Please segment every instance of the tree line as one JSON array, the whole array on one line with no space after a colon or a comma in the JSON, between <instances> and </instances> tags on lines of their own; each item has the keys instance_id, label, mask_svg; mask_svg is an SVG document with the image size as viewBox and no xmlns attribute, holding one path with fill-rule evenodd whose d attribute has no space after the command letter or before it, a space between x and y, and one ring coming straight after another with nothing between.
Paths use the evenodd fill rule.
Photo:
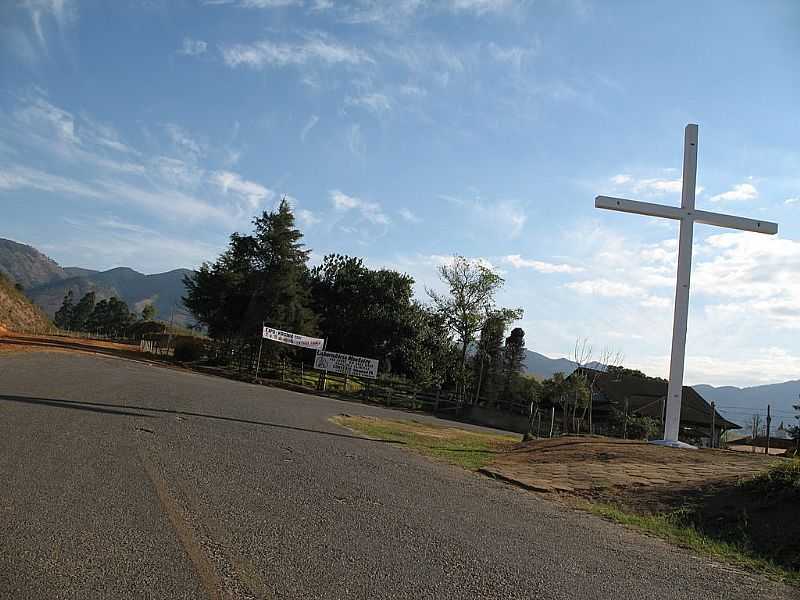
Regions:
<instances>
[{"instance_id":1,"label":"tree line","mask_svg":"<svg viewBox=\"0 0 800 600\"><path fill-rule=\"evenodd\" d=\"M317 266L309 266L309 254L289 203L283 200L274 212L265 211L253 220L252 233L232 233L227 249L213 262L206 263L184 280L186 291L183 303L199 323L207 327L210 337L223 340L258 340L262 324L300 334L326 338L328 350L379 359L382 374L406 378L421 386L435 386L458 390L460 397L502 405L532 395L534 380L522 376L525 348L524 331L517 327L505 336L512 323L522 317L522 309L498 307L494 298L505 282L501 276L482 263L458 255L438 269L445 292L426 289L429 303L414 299L414 278L394 270L368 268L361 258L336 254L326 255ZM267 342L263 351L271 358L302 354L303 350Z\"/></svg>"},{"instance_id":2,"label":"tree line","mask_svg":"<svg viewBox=\"0 0 800 600\"><path fill-rule=\"evenodd\" d=\"M152 321L156 313L155 307L150 303L145 304L139 316L131 311L126 302L116 297L101 300L97 302L96 291L88 291L80 300L76 302L73 291L69 290L64 297L61 306L54 316L54 322L57 327L72 331L95 332L118 337L124 336L137 318L143 321Z\"/></svg>"}]
</instances>

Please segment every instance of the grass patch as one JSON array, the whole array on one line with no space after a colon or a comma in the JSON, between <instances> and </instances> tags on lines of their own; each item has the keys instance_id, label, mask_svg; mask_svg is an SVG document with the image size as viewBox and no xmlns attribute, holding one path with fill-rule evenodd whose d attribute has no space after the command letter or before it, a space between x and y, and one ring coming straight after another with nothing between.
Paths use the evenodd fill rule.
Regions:
<instances>
[{"instance_id":1,"label":"grass patch","mask_svg":"<svg viewBox=\"0 0 800 600\"><path fill-rule=\"evenodd\" d=\"M492 461L498 453L504 452L520 441L518 436L489 434L409 420L397 421L371 417L340 415L331 419L335 423L371 438L396 442L422 454L471 470L477 470Z\"/></svg>"},{"instance_id":2,"label":"grass patch","mask_svg":"<svg viewBox=\"0 0 800 600\"><path fill-rule=\"evenodd\" d=\"M786 569L772 561L753 554L744 545L715 539L704 534L691 525L686 524L684 515L679 511L665 514L641 515L629 512L618 506L604 503L587 503L587 509L591 512L614 522L638 529L682 547L690 549L694 552L758 572L792 585L800 585L800 573Z\"/></svg>"}]
</instances>

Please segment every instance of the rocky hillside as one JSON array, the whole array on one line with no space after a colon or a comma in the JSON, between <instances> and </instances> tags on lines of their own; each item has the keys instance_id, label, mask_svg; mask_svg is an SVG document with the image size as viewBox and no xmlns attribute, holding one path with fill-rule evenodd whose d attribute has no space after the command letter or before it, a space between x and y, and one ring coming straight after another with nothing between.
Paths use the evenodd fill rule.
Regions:
<instances>
[{"instance_id":1,"label":"rocky hillside","mask_svg":"<svg viewBox=\"0 0 800 600\"><path fill-rule=\"evenodd\" d=\"M6 276L9 280L22 286L26 289L35 286L67 278L68 274L54 261L31 246L0 238L0 273Z\"/></svg>"},{"instance_id":2,"label":"rocky hillside","mask_svg":"<svg viewBox=\"0 0 800 600\"><path fill-rule=\"evenodd\" d=\"M40 308L36 306L21 292L15 286L6 276L0 273L0 331L41 332L49 330L52 326L51 322Z\"/></svg>"}]
</instances>

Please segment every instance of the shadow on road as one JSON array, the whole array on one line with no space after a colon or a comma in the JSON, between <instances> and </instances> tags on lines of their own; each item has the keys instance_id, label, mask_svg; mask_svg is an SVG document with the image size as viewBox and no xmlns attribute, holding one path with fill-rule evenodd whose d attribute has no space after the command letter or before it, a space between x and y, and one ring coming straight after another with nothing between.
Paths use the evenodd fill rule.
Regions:
<instances>
[{"instance_id":1,"label":"shadow on road","mask_svg":"<svg viewBox=\"0 0 800 600\"><path fill-rule=\"evenodd\" d=\"M184 411L145 407L128 405L122 406L104 403L86 402L58 399L51 399L5 395L0 394L0 401L4 401L43 405L52 407L72 409L102 413L151 418L155 415L131 412L123 409L170 414L175 415L247 424L309 433L379 443L405 445L404 441L381 440L339 433L305 428L275 423Z\"/></svg>"},{"instance_id":2,"label":"shadow on road","mask_svg":"<svg viewBox=\"0 0 800 600\"><path fill-rule=\"evenodd\" d=\"M0 396L0 401L6 401L63 408L77 410L81 410L99 413L126 416L130 416L150 418L154 416L146 414L133 412L119 409L124 407L104 408L104 406L110 407L113 405L90 405L92 404L61 400L1 395Z\"/></svg>"}]
</instances>

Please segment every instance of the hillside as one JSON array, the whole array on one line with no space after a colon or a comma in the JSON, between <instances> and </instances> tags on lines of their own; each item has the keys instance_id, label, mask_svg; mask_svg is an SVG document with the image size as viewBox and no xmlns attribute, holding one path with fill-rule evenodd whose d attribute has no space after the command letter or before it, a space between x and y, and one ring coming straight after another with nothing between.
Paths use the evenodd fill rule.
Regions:
<instances>
[{"instance_id":1,"label":"hillside","mask_svg":"<svg viewBox=\"0 0 800 600\"><path fill-rule=\"evenodd\" d=\"M65 279L69 276L57 263L34 248L27 245L18 243L11 240L0 238L0 273L5 275L11 282L20 284L26 289L58 280Z\"/></svg>"},{"instance_id":2,"label":"hillside","mask_svg":"<svg viewBox=\"0 0 800 600\"><path fill-rule=\"evenodd\" d=\"M121 267L101 272L70 268L68 272L83 272L87 274L65 279L34 287L25 292L50 315L54 315L62 303L64 295L71 289L76 299L81 297L89 291L95 291L98 300L117 297L125 301L132 310L139 311L146 302L152 302L157 311L157 319L168 320L175 306L175 321L181 323L186 321L187 317L181 307L181 298L184 293L183 277L192 272L187 269L178 269L164 273L147 275L125 267Z\"/></svg>"},{"instance_id":3,"label":"hillside","mask_svg":"<svg viewBox=\"0 0 800 600\"><path fill-rule=\"evenodd\" d=\"M28 298L14 287L13 283L4 275L0 273L0 333L4 330L17 331L42 331L53 326L41 309L32 304Z\"/></svg>"},{"instance_id":4,"label":"hillside","mask_svg":"<svg viewBox=\"0 0 800 600\"><path fill-rule=\"evenodd\" d=\"M163 273L146 275L126 267L122 267L101 271L78 267L62 267L33 247L10 240L0 238L0 274L4 274L11 283L17 283L23 286L25 294L39 306L51 319L60 307L67 292L71 290L77 300L89 291L95 291L98 300L116 297L125 301L131 310L139 312L145 303L152 302L157 311L157 318L168 321L174 309L176 323L182 324L190 320L182 307L181 298L185 291L183 283L184 276L193 272L187 269L178 269Z\"/></svg>"}]
</instances>

